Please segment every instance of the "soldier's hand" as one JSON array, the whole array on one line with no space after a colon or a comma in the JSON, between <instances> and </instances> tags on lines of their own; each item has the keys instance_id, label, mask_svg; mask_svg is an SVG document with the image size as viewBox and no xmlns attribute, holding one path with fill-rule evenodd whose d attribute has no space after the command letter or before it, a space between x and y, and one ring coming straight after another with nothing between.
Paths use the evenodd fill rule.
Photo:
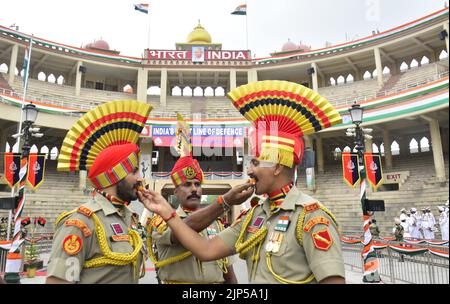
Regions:
<instances>
[{"instance_id":1,"label":"soldier's hand","mask_svg":"<svg viewBox=\"0 0 450 304\"><path fill-rule=\"evenodd\" d=\"M244 183L246 184L239 185L234 187L224 194L223 197L227 204L232 205L236 205L240 204L244 202L253 194L254 190L254 185L251 183Z\"/></svg>"},{"instance_id":2,"label":"soldier's hand","mask_svg":"<svg viewBox=\"0 0 450 304\"><path fill-rule=\"evenodd\" d=\"M155 191L151 190L145 190L137 192L139 199L149 211L156 213L164 218L169 217L173 211L172 206L166 201L162 195Z\"/></svg>"}]
</instances>

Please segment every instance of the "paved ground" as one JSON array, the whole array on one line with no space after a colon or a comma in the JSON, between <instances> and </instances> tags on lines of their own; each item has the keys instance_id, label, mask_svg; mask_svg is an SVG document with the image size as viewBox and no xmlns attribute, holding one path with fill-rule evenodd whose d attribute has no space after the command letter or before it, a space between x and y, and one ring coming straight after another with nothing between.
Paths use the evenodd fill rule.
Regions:
<instances>
[{"instance_id":1,"label":"paved ground","mask_svg":"<svg viewBox=\"0 0 450 304\"><path fill-rule=\"evenodd\" d=\"M247 284L248 282L246 265L244 261L238 258L235 258L234 268L237 278L237 279L240 284ZM140 280L140 284L156 284L157 282L152 264L149 260L146 264L147 270L145 277ZM346 280L348 284L362 284L362 274L351 270L350 268L346 266ZM22 284L43 284L45 281L45 271L40 271L35 278L29 278L23 277L21 281ZM46 265L48 260L48 255L43 255L44 265Z\"/></svg>"}]
</instances>

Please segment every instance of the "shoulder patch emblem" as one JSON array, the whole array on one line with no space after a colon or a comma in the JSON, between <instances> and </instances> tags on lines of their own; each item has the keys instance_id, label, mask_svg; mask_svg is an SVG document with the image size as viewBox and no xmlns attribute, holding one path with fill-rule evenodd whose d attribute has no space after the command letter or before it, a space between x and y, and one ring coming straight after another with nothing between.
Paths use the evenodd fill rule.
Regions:
<instances>
[{"instance_id":1,"label":"shoulder patch emblem","mask_svg":"<svg viewBox=\"0 0 450 304\"><path fill-rule=\"evenodd\" d=\"M329 233L329 232L328 228L321 230L314 233L312 233L312 237L315 247L320 250L326 251L330 248L333 243L333 241Z\"/></svg>"},{"instance_id":2,"label":"shoulder patch emblem","mask_svg":"<svg viewBox=\"0 0 450 304\"><path fill-rule=\"evenodd\" d=\"M312 204L305 205L305 207L304 207L306 212L309 213L307 212L312 212L320 208L320 207L319 203L316 202Z\"/></svg>"},{"instance_id":3,"label":"shoulder patch emblem","mask_svg":"<svg viewBox=\"0 0 450 304\"><path fill-rule=\"evenodd\" d=\"M93 211L88 208L84 206L81 206L76 210L80 213L88 217L92 217L91 216L93 213Z\"/></svg>"},{"instance_id":4,"label":"shoulder patch emblem","mask_svg":"<svg viewBox=\"0 0 450 304\"><path fill-rule=\"evenodd\" d=\"M82 232L85 237L88 237L92 235L92 233L90 229L88 227L86 223L79 219L69 219L65 221L64 225L67 226L74 226L79 228Z\"/></svg>"},{"instance_id":5,"label":"shoulder patch emblem","mask_svg":"<svg viewBox=\"0 0 450 304\"><path fill-rule=\"evenodd\" d=\"M303 231L308 232L316 225L319 224L323 224L327 226L330 224L330 221L324 217L322 216L318 216L309 220L304 227Z\"/></svg>"},{"instance_id":6,"label":"shoulder patch emblem","mask_svg":"<svg viewBox=\"0 0 450 304\"><path fill-rule=\"evenodd\" d=\"M75 255L81 251L82 247L82 240L80 236L73 234L71 234L66 237L63 241L63 250L69 255Z\"/></svg>"}]
</instances>

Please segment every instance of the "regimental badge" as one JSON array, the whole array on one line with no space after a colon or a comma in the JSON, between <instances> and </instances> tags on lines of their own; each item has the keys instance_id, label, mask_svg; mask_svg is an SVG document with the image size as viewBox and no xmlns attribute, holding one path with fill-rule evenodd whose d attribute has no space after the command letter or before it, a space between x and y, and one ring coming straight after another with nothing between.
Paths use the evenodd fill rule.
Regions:
<instances>
[{"instance_id":1,"label":"regimental badge","mask_svg":"<svg viewBox=\"0 0 450 304\"><path fill-rule=\"evenodd\" d=\"M111 226L113 231L115 235L123 235L125 233L122 227L119 223L111 223Z\"/></svg>"},{"instance_id":2,"label":"regimental badge","mask_svg":"<svg viewBox=\"0 0 450 304\"><path fill-rule=\"evenodd\" d=\"M211 226L207 227L207 234L209 239L210 237L210 239L216 236L218 233L215 227L213 226L215 225L209 225Z\"/></svg>"},{"instance_id":3,"label":"regimental badge","mask_svg":"<svg viewBox=\"0 0 450 304\"><path fill-rule=\"evenodd\" d=\"M333 241L329 233L329 231L327 227L326 229L318 231L314 233L312 233L312 237L315 247L321 250L326 251L330 248L333 242Z\"/></svg>"},{"instance_id":4,"label":"regimental badge","mask_svg":"<svg viewBox=\"0 0 450 304\"><path fill-rule=\"evenodd\" d=\"M290 222L289 217L287 216L280 216L278 219L278 221L274 229L276 231L286 232L289 226Z\"/></svg>"},{"instance_id":5,"label":"regimental badge","mask_svg":"<svg viewBox=\"0 0 450 304\"><path fill-rule=\"evenodd\" d=\"M196 175L196 170L195 172L194 168L193 168L189 166L190 167L188 167L184 169L184 173L187 179L191 179L195 178L197 174Z\"/></svg>"},{"instance_id":6,"label":"regimental badge","mask_svg":"<svg viewBox=\"0 0 450 304\"><path fill-rule=\"evenodd\" d=\"M248 232L251 233L256 233L262 226L264 222L264 217L262 216L258 216L254 221L247 229Z\"/></svg>"},{"instance_id":7,"label":"regimental badge","mask_svg":"<svg viewBox=\"0 0 450 304\"><path fill-rule=\"evenodd\" d=\"M80 236L73 234L71 234L66 237L63 241L63 250L69 255L75 255L81 251L82 247L82 240Z\"/></svg>"}]
</instances>

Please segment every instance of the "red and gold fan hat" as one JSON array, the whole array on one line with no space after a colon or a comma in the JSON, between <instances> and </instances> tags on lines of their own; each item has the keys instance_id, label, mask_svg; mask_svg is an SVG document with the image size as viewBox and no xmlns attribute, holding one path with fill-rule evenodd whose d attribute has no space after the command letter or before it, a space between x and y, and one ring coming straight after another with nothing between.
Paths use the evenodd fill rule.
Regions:
<instances>
[{"instance_id":1,"label":"red and gold fan hat","mask_svg":"<svg viewBox=\"0 0 450 304\"><path fill-rule=\"evenodd\" d=\"M189 124L186 122L181 114L177 114L176 139L176 144L175 148L180 155L180 157L174 166L171 172L171 178L173 183L176 187L188 180L196 179L202 183L204 178L203 172L197 160L192 157L192 148Z\"/></svg>"},{"instance_id":2,"label":"red and gold fan hat","mask_svg":"<svg viewBox=\"0 0 450 304\"><path fill-rule=\"evenodd\" d=\"M341 116L329 101L311 89L295 83L286 81L271 80L250 83L239 87L231 91L227 95L231 100L236 109L248 120L253 124L256 130L256 156L259 160L280 164L291 168L301 162L303 156L304 148L302 137L314 133L342 122Z\"/></svg>"},{"instance_id":3,"label":"red and gold fan hat","mask_svg":"<svg viewBox=\"0 0 450 304\"><path fill-rule=\"evenodd\" d=\"M102 189L113 185L117 183L138 167L139 151L137 144L140 134L152 109L151 105L133 100L123 100L119 101L113 101L103 104L88 112L73 125L67 134L63 142L58 159L57 170L62 171L70 171L89 170L88 178L97 189Z\"/></svg>"}]
</instances>

